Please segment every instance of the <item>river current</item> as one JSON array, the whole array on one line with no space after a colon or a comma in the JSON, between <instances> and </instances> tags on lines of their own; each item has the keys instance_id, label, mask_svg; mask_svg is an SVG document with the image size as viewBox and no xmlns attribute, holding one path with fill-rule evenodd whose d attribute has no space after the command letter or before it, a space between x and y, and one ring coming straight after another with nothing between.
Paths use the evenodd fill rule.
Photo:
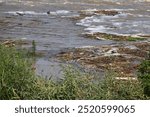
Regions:
<instances>
[{"instance_id":1,"label":"river current","mask_svg":"<svg viewBox=\"0 0 150 117\"><path fill-rule=\"evenodd\" d=\"M81 36L81 34L86 33L91 33L98 32L111 34L124 35L150 35L150 0L0 0L0 40L11 39L20 39L29 41L35 40L36 46L37 51L45 53L45 56L41 58L37 58L35 65L37 69L36 70L36 74L44 76L53 76L58 79L62 73L61 64L65 65L67 64L54 58L55 55L61 52L68 51L69 49L108 44L113 44L118 42L107 40L92 40ZM80 11L84 10L89 11L93 11L98 9L107 10L115 10L119 12L119 14L115 16L94 16L86 17L78 21L72 21L70 17L78 16ZM30 48L31 44L22 46L25 47Z\"/></svg>"}]
</instances>

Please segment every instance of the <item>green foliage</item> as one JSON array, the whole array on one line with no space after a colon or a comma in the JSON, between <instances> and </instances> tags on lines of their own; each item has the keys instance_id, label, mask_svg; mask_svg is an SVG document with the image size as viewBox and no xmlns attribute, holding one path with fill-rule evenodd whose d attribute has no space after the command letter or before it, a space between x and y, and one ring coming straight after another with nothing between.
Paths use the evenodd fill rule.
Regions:
<instances>
[{"instance_id":1,"label":"green foliage","mask_svg":"<svg viewBox=\"0 0 150 117\"><path fill-rule=\"evenodd\" d=\"M131 37L129 36L127 40L129 41L133 41L144 40L144 38L136 37Z\"/></svg>"},{"instance_id":2,"label":"green foliage","mask_svg":"<svg viewBox=\"0 0 150 117\"><path fill-rule=\"evenodd\" d=\"M102 89L103 93L102 91L103 95L103 99L107 99L124 100L126 99L131 100L144 99L143 88L142 90L141 83L139 81L133 80L119 80L113 79L115 78L111 76L113 75L108 75L102 83L101 85L103 90Z\"/></svg>"},{"instance_id":3,"label":"green foliage","mask_svg":"<svg viewBox=\"0 0 150 117\"><path fill-rule=\"evenodd\" d=\"M32 95L30 91L32 91L33 85L35 82L35 78L34 80L33 75L29 62L23 59L23 55L15 50L14 48L6 48L2 46L0 46L0 99L24 99L31 96Z\"/></svg>"},{"instance_id":4,"label":"green foliage","mask_svg":"<svg viewBox=\"0 0 150 117\"><path fill-rule=\"evenodd\" d=\"M32 70L31 66L30 61L25 58L25 54L22 50L23 54L15 50L17 49L12 48L8 48L1 46L0 47L0 99L38 99L42 100L47 99L53 100L54 99L61 99L61 100L65 99L69 100L80 99L92 99L90 100L97 99L146 99L144 96L142 86L141 88L141 83L137 81L126 81L116 80L114 75L110 74L107 75L105 79L101 80L95 82L95 77L90 75L86 73L82 73L77 70L70 67L65 68L64 73L64 77L62 81L58 82L53 82L52 80L48 80L35 76ZM145 68L148 69L150 68Z\"/></svg>"},{"instance_id":5,"label":"green foliage","mask_svg":"<svg viewBox=\"0 0 150 117\"><path fill-rule=\"evenodd\" d=\"M149 98L150 96L150 60L145 60L140 64L139 71L139 76L138 77L139 79L142 83L142 85L144 89L144 94L148 96Z\"/></svg>"}]
</instances>

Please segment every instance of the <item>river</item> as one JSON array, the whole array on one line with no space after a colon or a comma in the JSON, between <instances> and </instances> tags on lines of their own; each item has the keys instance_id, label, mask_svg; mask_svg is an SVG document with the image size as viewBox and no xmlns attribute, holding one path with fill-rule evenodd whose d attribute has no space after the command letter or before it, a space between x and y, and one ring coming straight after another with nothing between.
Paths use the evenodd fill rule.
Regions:
<instances>
[{"instance_id":1,"label":"river","mask_svg":"<svg viewBox=\"0 0 150 117\"><path fill-rule=\"evenodd\" d=\"M0 40L11 39L20 39L30 41L35 40L36 44L36 51L45 53L44 57L37 58L35 65L37 75L41 75L45 77L53 76L55 78L60 78L62 73L61 65L65 65L67 64L59 60L55 59L55 55L61 52L67 51L73 48L78 48L90 46L103 45L108 45L113 44L119 42L107 40L92 40L80 35L84 33L98 32L114 34L129 35L150 35L150 0L0 0ZM71 18L79 15L79 11L85 10L90 11L97 10L95 9L114 10L119 11L119 14L115 16L93 16L77 21L73 21ZM24 47L31 48L31 44L27 45L22 46Z\"/></svg>"}]
</instances>

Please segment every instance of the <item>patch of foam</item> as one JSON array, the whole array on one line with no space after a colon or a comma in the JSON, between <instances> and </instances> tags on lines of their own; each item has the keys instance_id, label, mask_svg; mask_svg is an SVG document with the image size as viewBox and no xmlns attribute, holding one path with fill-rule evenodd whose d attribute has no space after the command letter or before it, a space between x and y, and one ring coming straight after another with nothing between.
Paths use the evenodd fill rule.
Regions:
<instances>
[{"instance_id":1,"label":"patch of foam","mask_svg":"<svg viewBox=\"0 0 150 117\"><path fill-rule=\"evenodd\" d=\"M96 46L83 46L79 47L76 48L82 48L84 49L85 48L94 48Z\"/></svg>"},{"instance_id":2,"label":"patch of foam","mask_svg":"<svg viewBox=\"0 0 150 117\"><path fill-rule=\"evenodd\" d=\"M89 17L86 17L84 20L85 22L90 23L96 23L101 22L101 19L93 16Z\"/></svg>"},{"instance_id":3,"label":"patch of foam","mask_svg":"<svg viewBox=\"0 0 150 117\"><path fill-rule=\"evenodd\" d=\"M92 23L98 23L102 21L102 19L92 16L90 17L86 17L83 19L79 21L81 22L77 23L76 24L76 25L80 25L83 26L88 27L92 25Z\"/></svg>"},{"instance_id":4,"label":"patch of foam","mask_svg":"<svg viewBox=\"0 0 150 117\"><path fill-rule=\"evenodd\" d=\"M150 15L143 15L142 16L141 14L136 16L140 17L150 17Z\"/></svg>"},{"instance_id":5,"label":"patch of foam","mask_svg":"<svg viewBox=\"0 0 150 117\"><path fill-rule=\"evenodd\" d=\"M81 23L76 23L76 25L87 27L91 26L92 25L88 23L84 23L80 22Z\"/></svg>"},{"instance_id":6,"label":"patch of foam","mask_svg":"<svg viewBox=\"0 0 150 117\"><path fill-rule=\"evenodd\" d=\"M53 12L52 10L50 13L52 15L65 15L71 13L70 11L64 10L58 10Z\"/></svg>"},{"instance_id":7,"label":"patch of foam","mask_svg":"<svg viewBox=\"0 0 150 117\"><path fill-rule=\"evenodd\" d=\"M90 17L85 17L84 19L80 20L81 21L75 24L77 25L88 27L91 26L91 22L93 21L89 20L94 16Z\"/></svg>"},{"instance_id":8,"label":"patch of foam","mask_svg":"<svg viewBox=\"0 0 150 117\"><path fill-rule=\"evenodd\" d=\"M112 24L116 27L120 27L124 24L121 22L115 22Z\"/></svg>"},{"instance_id":9,"label":"patch of foam","mask_svg":"<svg viewBox=\"0 0 150 117\"><path fill-rule=\"evenodd\" d=\"M65 18L66 16L66 18L79 17L79 15L77 14L71 14L69 15L62 16L60 17Z\"/></svg>"},{"instance_id":10,"label":"patch of foam","mask_svg":"<svg viewBox=\"0 0 150 117\"><path fill-rule=\"evenodd\" d=\"M106 30L111 29L111 28L99 25L100 26L91 26L87 28L85 28L85 31L90 31L91 33L102 32L106 32Z\"/></svg>"},{"instance_id":11,"label":"patch of foam","mask_svg":"<svg viewBox=\"0 0 150 117\"><path fill-rule=\"evenodd\" d=\"M93 25L93 23L99 23L103 25L103 23L107 22L105 23L111 22L112 22L113 19L118 19L120 17L127 17L127 14L123 13L125 14L118 14L114 16L100 15L96 16L98 15L94 15L89 17L84 17L86 18L79 20L81 21L75 24L77 25L84 26L87 27L91 27L89 26ZM96 10L95 8L94 10ZM107 21L108 19L108 22Z\"/></svg>"},{"instance_id":12,"label":"patch of foam","mask_svg":"<svg viewBox=\"0 0 150 117\"><path fill-rule=\"evenodd\" d=\"M83 30L88 31L92 33L101 32L108 32L106 31L111 29L112 29L112 28L105 24L106 25L102 24L107 21L105 20L109 17L110 19L110 17L114 17L112 16L108 16L108 17L102 16L97 16L99 17L95 16L90 16L92 17L87 17L79 21L81 22L75 24L78 25L86 27L86 28ZM96 22L96 26L95 24Z\"/></svg>"},{"instance_id":13,"label":"patch of foam","mask_svg":"<svg viewBox=\"0 0 150 117\"><path fill-rule=\"evenodd\" d=\"M81 10L84 11L97 11L97 9L87 9L85 10Z\"/></svg>"},{"instance_id":14,"label":"patch of foam","mask_svg":"<svg viewBox=\"0 0 150 117\"><path fill-rule=\"evenodd\" d=\"M120 2L116 2L117 5L121 5L121 3Z\"/></svg>"},{"instance_id":15,"label":"patch of foam","mask_svg":"<svg viewBox=\"0 0 150 117\"><path fill-rule=\"evenodd\" d=\"M121 13L114 16L101 15L97 15L93 14L93 16L88 17L84 17L86 18L80 20L76 25L79 25L85 27L85 29L83 30L88 31L85 33L98 33L96 32L104 33L120 35L137 35L141 32L143 34L149 34L150 25L150 21L148 20L149 16L137 14L133 14L129 13L119 12ZM89 11L94 11L97 9L91 9ZM136 21L135 19L136 17ZM142 17L142 21L141 19Z\"/></svg>"},{"instance_id":16,"label":"patch of foam","mask_svg":"<svg viewBox=\"0 0 150 117\"><path fill-rule=\"evenodd\" d=\"M81 10L81 12L84 12L86 14L93 14L95 10L96 11L99 11L96 9L88 9L84 10Z\"/></svg>"}]
</instances>

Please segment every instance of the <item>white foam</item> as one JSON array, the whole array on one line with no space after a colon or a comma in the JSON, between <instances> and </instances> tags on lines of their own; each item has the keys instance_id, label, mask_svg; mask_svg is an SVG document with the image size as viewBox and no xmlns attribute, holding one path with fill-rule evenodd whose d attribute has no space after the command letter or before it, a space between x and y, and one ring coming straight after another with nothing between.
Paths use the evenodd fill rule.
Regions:
<instances>
[{"instance_id":1,"label":"white foam","mask_svg":"<svg viewBox=\"0 0 150 117\"><path fill-rule=\"evenodd\" d=\"M120 27L124 24L121 22L115 22L112 24L116 27Z\"/></svg>"},{"instance_id":2,"label":"white foam","mask_svg":"<svg viewBox=\"0 0 150 117\"><path fill-rule=\"evenodd\" d=\"M83 19L79 21L81 22L77 23L76 24L76 25L80 25L83 26L88 27L92 25L92 23L98 23L102 21L102 19L92 16L90 17L86 17Z\"/></svg>"},{"instance_id":3,"label":"white foam","mask_svg":"<svg viewBox=\"0 0 150 117\"><path fill-rule=\"evenodd\" d=\"M71 15L60 16L63 18L70 18L75 17L79 17L79 15L77 14L69 14Z\"/></svg>"},{"instance_id":4,"label":"white foam","mask_svg":"<svg viewBox=\"0 0 150 117\"><path fill-rule=\"evenodd\" d=\"M105 27L100 25L101 26L91 26L87 28L85 28L85 31L90 31L91 33L102 32L106 32L107 29L109 29Z\"/></svg>"},{"instance_id":5,"label":"white foam","mask_svg":"<svg viewBox=\"0 0 150 117\"><path fill-rule=\"evenodd\" d=\"M96 46L92 46L88 45L90 46L86 46L76 47L79 48L84 48L82 49L87 48L94 48Z\"/></svg>"},{"instance_id":6,"label":"white foam","mask_svg":"<svg viewBox=\"0 0 150 117\"><path fill-rule=\"evenodd\" d=\"M129 36L132 35L136 35L140 33L141 32L143 34L147 34L149 33L150 25L149 25L150 23L148 19L150 16L146 15L136 14L122 12L119 12L121 13L114 16L104 15L99 15L93 14L93 16L88 17L84 17L86 18L80 20L76 25L79 25L85 27L85 30L84 28L86 34L89 33L93 34L94 33L100 32L101 33L106 33L111 34L122 35L126 36L125 35ZM96 9L88 9L83 11L90 11L88 12L96 11ZM136 10L134 9L125 9L122 11L131 10ZM145 20L138 19L142 17ZM137 17L137 20L135 20L133 19ZM119 10L121 11L121 9Z\"/></svg>"},{"instance_id":7,"label":"white foam","mask_svg":"<svg viewBox=\"0 0 150 117\"><path fill-rule=\"evenodd\" d=\"M91 17L86 17L83 19L79 21L81 22L77 23L75 24L77 25L88 27L91 26L92 20L90 20L94 17L93 16Z\"/></svg>"},{"instance_id":8,"label":"white foam","mask_svg":"<svg viewBox=\"0 0 150 117\"><path fill-rule=\"evenodd\" d=\"M97 9L87 9L85 10L81 10L84 11L97 11Z\"/></svg>"},{"instance_id":9,"label":"white foam","mask_svg":"<svg viewBox=\"0 0 150 117\"><path fill-rule=\"evenodd\" d=\"M76 23L76 25L87 27L88 27L92 25L89 23L85 23L79 22L81 23Z\"/></svg>"},{"instance_id":10,"label":"white foam","mask_svg":"<svg viewBox=\"0 0 150 117\"><path fill-rule=\"evenodd\" d=\"M70 11L64 10L59 10L55 11L53 13L53 11L49 13L52 15L65 15L71 13Z\"/></svg>"}]
</instances>

